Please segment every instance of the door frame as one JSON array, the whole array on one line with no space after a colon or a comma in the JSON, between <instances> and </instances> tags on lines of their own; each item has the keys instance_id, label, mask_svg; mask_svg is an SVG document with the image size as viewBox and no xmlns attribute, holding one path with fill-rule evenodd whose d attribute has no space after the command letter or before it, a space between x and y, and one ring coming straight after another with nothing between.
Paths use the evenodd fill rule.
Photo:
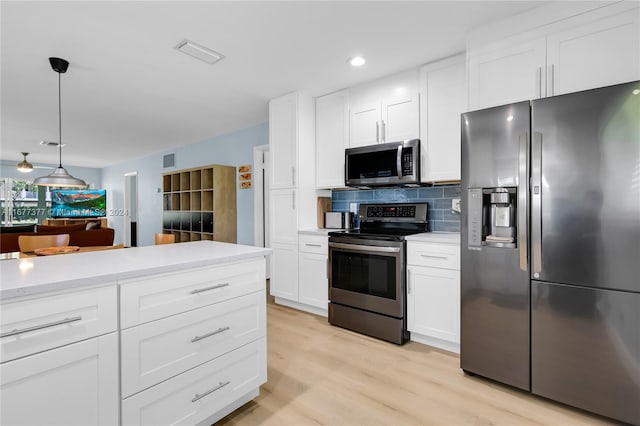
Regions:
<instances>
[{"instance_id":1,"label":"door frame","mask_svg":"<svg viewBox=\"0 0 640 426\"><path fill-rule=\"evenodd\" d=\"M269 151L269 144L253 147L253 157L254 201L254 245L260 247L270 247L270 217L269 213L270 203L270 184L269 163L268 159ZM267 262L267 278L269 278L269 265Z\"/></svg>"},{"instance_id":2,"label":"door frame","mask_svg":"<svg viewBox=\"0 0 640 426\"><path fill-rule=\"evenodd\" d=\"M138 201L138 191L139 187L138 180L138 172L136 171L124 173L124 198L123 219L124 223L123 230L123 242L126 247L131 247L132 240L131 225L132 222L136 222L135 240L136 246L139 245L139 230L137 220L138 215L137 213L139 204ZM135 206L132 206L131 189L134 186L130 183L133 181L135 182ZM135 216L134 218L130 212L135 211ZM135 180L131 178L135 176ZM136 207L133 210L132 207Z\"/></svg>"}]
</instances>

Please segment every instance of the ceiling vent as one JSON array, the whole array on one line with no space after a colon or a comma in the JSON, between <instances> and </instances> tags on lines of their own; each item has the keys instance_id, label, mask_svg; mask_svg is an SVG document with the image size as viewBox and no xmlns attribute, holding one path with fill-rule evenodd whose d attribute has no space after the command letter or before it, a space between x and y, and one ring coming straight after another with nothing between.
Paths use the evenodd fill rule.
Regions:
<instances>
[{"instance_id":1,"label":"ceiling vent","mask_svg":"<svg viewBox=\"0 0 640 426\"><path fill-rule=\"evenodd\" d=\"M181 52L184 53L209 64L213 64L225 58L225 56L213 50L195 43L186 39L177 44L175 48Z\"/></svg>"},{"instance_id":2,"label":"ceiling vent","mask_svg":"<svg viewBox=\"0 0 640 426\"><path fill-rule=\"evenodd\" d=\"M175 155L173 152L172 154L168 154L163 156L163 168L168 168L175 167Z\"/></svg>"},{"instance_id":3,"label":"ceiling vent","mask_svg":"<svg viewBox=\"0 0 640 426\"><path fill-rule=\"evenodd\" d=\"M42 140L41 142L40 140L40 145L48 147L52 147L57 148L59 147L59 142L50 141L46 141ZM62 144L62 147L65 147L66 145L67 144Z\"/></svg>"}]
</instances>

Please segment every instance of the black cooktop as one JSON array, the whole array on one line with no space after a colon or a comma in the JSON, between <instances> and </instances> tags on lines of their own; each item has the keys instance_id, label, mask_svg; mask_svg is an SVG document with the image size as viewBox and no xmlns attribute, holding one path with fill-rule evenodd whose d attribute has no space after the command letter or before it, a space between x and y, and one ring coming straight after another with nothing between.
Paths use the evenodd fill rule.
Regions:
<instances>
[{"instance_id":1,"label":"black cooktop","mask_svg":"<svg viewBox=\"0 0 640 426\"><path fill-rule=\"evenodd\" d=\"M405 204L361 204L359 210L360 229L341 231L335 231L328 234L331 237L342 237L396 241L403 241L405 236L420 233L427 232L428 228L427 221L427 203L407 203Z\"/></svg>"}]
</instances>

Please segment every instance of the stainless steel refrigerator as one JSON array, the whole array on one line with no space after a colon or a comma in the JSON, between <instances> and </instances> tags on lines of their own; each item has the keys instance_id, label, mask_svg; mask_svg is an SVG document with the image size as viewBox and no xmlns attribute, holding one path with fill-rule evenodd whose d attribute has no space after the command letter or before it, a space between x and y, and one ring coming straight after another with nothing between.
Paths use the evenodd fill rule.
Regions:
<instances>
[{"instance_id":1,"label":"stainless steel refrigerator","mask_svg":"<svg viewBox=\"0 0 640 426\"><path fill-rule=\"evenodd\" d=\"M466 113L462 115L462 194L463 210L461 226L461 368L467 372L490 378L561 402L633 424L640 424L640 82L635 82Z\"/></svg>"}]
</instances>

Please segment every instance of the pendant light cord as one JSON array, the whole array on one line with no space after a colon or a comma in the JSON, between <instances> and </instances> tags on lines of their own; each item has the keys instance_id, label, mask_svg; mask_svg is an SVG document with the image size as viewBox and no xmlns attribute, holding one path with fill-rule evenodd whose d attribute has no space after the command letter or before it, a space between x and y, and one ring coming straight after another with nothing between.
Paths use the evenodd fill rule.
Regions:
<instances>
[{"instance_id":1,"label":"pendant light cord","mask_svg":"<svg viewBox=\"0 0 640 426\"><path fill-rule=\"evenodd\" d=\"M61 157L62 144L61 135L61 74L62 73L58 72L59 82L59 97L58 95L59 103L59 155L59 168L62 168Z\"/></svg>"}]
</instances>

